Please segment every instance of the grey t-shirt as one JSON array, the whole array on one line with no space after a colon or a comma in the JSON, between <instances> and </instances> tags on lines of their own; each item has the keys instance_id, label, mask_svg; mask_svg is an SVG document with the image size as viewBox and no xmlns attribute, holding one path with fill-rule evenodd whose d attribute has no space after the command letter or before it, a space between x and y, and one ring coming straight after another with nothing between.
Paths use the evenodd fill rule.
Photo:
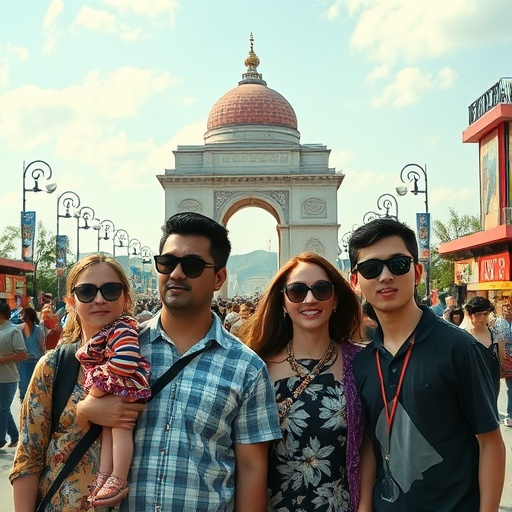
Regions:
<instances>
[{"instance_id":1,"label":"grey t-shirt","mask_svg":"<svg viewBox=\"0 0 512 512\"><path fill-rule=\"evenodd\" d=\"M8 321L1 325L0 326L0 356L6 356L15 354L27 351L22 332L14 326L10 321ZM8 363L0 363L0 383L10 383L19 381L19 376L16 362L10 362Z\"/></svg>"}]
</instances>

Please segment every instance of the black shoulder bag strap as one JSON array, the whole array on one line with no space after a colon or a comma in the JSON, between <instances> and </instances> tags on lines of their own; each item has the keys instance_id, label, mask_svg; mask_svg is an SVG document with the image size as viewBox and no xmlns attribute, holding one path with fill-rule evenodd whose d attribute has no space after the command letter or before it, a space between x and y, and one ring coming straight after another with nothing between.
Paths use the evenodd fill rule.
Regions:
<instances>
[{"instance_id":1,"label":"black shoulder bag strap","mask_svg":"<svg viewBox=\"0 0 512 512\"><path fill-rule=\"evenodd\" d=\"M100 425L93 424L84 436L80 440L70 454L62 468L43 499L37 507L36 512L43 512L62 483L76 466L91 446L101 433L102 429ZM152 400L190 361L209 348L208 344L205 347L178 360L163 374L158 379L151 387L152 392L148 402Z\"/></svg>"}]
</instances>

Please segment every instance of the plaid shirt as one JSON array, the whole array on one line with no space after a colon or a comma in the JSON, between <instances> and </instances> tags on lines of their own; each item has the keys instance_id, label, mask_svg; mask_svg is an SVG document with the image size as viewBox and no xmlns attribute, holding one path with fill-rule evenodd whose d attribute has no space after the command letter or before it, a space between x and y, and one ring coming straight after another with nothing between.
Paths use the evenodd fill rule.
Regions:
<instances>
[{"instance_id":1,"label":"plaid shirt","mask_svg":"<svg viewBox=\"0 0 512 512\"><path fill-rule=\"evenodd\" d=\"M193 352L209 344L208 349L190 362L153 400L139 419L134 435L135 447L130 476L130 493L120 509L125 512L204 511L234 511L235 444L250 444L269 441L281 438L273 387L264 363L258 356L223 328L218 316L213 315L213 322L208 334L188 351ZM162 375L181 355L162 329L159 314L144 325L139 338L141 354L151 362L150 384Z\"/></svg>"}]
</instances>

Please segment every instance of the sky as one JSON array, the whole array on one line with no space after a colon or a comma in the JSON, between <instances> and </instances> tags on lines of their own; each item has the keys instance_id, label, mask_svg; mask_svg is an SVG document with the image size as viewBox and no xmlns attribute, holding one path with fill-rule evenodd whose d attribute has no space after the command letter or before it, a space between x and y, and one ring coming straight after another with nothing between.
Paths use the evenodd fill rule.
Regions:
<instances>
[{"instance_id":1,"label":"sky","mask_svg":"<svg viewBox=\"0 0 512 512\"><path fill-rule=\"evenodd\" d=\"M462 133L468 126L468 106L502 77L512 76L510 53L512 38L512 5L510 0L235 0L101 0L74 2L64 0L0 2L0 212L0 235L6 226L19 225L23 191L23 165L41 159L52 167L52 178L40 180L40 186L56 181L58 189L52 194L26 192L26 210L34 210L47 229L56 234L58 195L73 190L100 220L110 220L156 253L164 219L164 192L156 176L174 167L173 151L180 145L202 145L209 112L217 100L239 83L248 53L250 32L254 34L254 49L261 62L258 69L269 86L284 96L295 110L302 144L322 143L331 150L329 165L346 175L338 192L339 239L361 223L365 213L377 209L377 199L386 192L397 197L399 219L415 228L415 212L424 211L425 194L398 196L394 188L400 184L400 170L409 162L427 167L429 208L433 220L447 221L450 206L461 214L479 215L478 146L462 143ZM239 212L227 223L235 255L258 249L278 251L275 219L261 209L249 208ZM80 230L80 251L97 250L97 232ZM76 242L76 220L60 219L59 232L69 235L72 251ZM111 242L102 242L101 250L111 250ZM27 175L26 188L33 188L33 180Z\"/></svg>"}]
</instances>

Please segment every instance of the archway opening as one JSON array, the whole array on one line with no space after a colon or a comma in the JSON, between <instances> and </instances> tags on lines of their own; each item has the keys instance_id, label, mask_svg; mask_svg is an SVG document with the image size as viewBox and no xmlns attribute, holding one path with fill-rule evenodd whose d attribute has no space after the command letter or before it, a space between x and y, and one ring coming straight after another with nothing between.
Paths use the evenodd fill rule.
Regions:
<instances>
[{"instance_id":1,"label":"archway opening","mask_svg":"<svg viewBox=\"0 0 512 512\"><path fill-rule=\"evenodd\" d=\"M231 213L227 223L227 227L232 245L232 252L228 264L228 297L240 296L245 297L253 297L263 292L265 288L277 271L279 258L279 240L277 230L277 222L273 215L261 207L248 207L240 206Z\"/></svg>"}]
</instances>

